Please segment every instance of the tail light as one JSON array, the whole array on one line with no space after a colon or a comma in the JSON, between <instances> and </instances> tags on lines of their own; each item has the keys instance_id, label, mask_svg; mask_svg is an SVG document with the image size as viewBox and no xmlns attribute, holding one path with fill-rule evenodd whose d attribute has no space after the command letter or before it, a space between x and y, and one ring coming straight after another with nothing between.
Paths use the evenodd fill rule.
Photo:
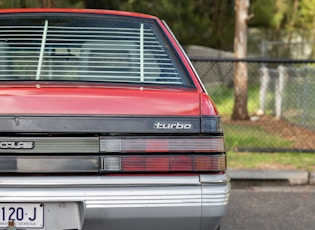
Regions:
<instances>
[{"instance_id":1,"label":"tail light","mask_svg":"<svg viewBox=\"0 0 315 230\"><path fill-rule=\"evenodd\" d=\"M131 138L108 138L100 140L100 149L101 153L134 153L157 152L189 152L193 153L198 152L224 152L225 148L224 143L224 138L221 136L217 136L208 138L210 137L189 138L185 137L169 138L162 137L156 138L139 137Z\"/></svg>"},{"instance_id":2,"label":"tail light","mask_svg":"<svg viewBox=\"0 0 315 230\"><path fill-rule=\"evenodd\" d=\"M121 173L156 172L162 172L166 173L177 172L211 172L226 171L226 161L224 139L222 136L206 136L204 137L161 137L157 138L145 137L131 137L109 138L102 138L100 141L100 152L104 154L101 157L101 171L104 173L113 173L117 172Z\"/></svg>"},{"instance_id":3,"label":"tail light","mask_svg":"<svg viewBox=\"0 0 315 230\"><path fill-rule=\"evenodd\" d=\"M101 168L102 172L166 172L164 173L173 172L212 172L223 171L226 169L226 165L225 154L219 155L156 155L152 156L148 155L124 156L121 155L117 156L103 156L102 161Z\"/></svg>"}]
</instances>

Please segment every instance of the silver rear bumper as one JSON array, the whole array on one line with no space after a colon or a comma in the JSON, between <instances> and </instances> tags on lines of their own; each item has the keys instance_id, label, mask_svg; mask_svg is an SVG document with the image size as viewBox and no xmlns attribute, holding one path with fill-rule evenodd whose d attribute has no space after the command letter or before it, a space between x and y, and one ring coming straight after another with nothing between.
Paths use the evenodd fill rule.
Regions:
<instances>
[{"instance_id":1,"label":"silver rear bumper","mask_svg":"<svg viewBox=\"0 0 315 230\"><path fill-rule=\"evenodd\" d=\"M230 188L230 177L226 174L220 175L182 176L169 176L165 177L157 176L71 176L49 177L45 176L39 177L0 177L0 203L7 202L16 202L23 203L28 202L44 204L44 229L104 229L108 230L119 229L155 230L160 229L166 230L171 229L191 230L198 229L215 229L226 212Z\"/></svg>"}]
</instances>

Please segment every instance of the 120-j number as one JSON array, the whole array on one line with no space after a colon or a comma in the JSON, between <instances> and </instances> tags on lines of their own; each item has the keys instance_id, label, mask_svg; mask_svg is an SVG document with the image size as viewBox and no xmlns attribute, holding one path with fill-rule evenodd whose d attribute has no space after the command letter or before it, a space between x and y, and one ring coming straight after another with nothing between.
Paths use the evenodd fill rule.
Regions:
<instances>
[{"instance_id":1,"label":"120-j number","mask_svg":"<svg viewBox=\"0 0 315 230\"><path fill-rule=\"evenodd\" d=\"M33 208L33 212L31 213L26 213L22 207L2 207L1 209L2 213L1 215L2 221L11 220L24 221L22 220L35 221L36 219L36 207Z\"/></svg>"}]
</instances>

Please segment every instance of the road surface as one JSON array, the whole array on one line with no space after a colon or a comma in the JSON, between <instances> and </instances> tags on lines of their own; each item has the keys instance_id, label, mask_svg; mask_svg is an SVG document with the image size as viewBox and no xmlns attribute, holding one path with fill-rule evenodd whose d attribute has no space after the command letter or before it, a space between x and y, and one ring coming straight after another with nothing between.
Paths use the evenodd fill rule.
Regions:
<instances>
[{"instance_id":1,"label":"road surface","mask_svg":"<svg viewBox=\"0 0 315 230\"><path fill-rule=\"evenodd\" d=\"M275 186L273 187L249 187L241 189L232 189L228 211L227 215L224 219L221 226L221 230L262 230L266 229L287 230L293 229L296 230L315 230L315 186L303 186L299 187L281 186Z\"/></svg>"}]
</instances>

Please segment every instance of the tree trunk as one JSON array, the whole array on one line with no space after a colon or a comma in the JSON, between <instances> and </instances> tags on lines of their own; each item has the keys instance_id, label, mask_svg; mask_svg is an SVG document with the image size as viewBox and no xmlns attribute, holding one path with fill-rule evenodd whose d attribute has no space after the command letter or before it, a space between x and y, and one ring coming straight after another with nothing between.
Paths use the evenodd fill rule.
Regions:
<instances>
[{"instance_id":1,"label":"tree trunk","mask_svg":"<svg viewBox=\"0 0 315 230\"><path fill-rule=\"evenodd\" d=\"M249 119L247 107L247 86L248 82L247 67L247 63L243 62L238 62L235 64L234 77L234 106L232 116L232 120L247 120ZM245 58L247 51L247 22L248 18L247 11L249 7L249 0L235 0L236 22L235 27L234 50L234 54L235 58Z\"/></svg>"}]
</instances>

